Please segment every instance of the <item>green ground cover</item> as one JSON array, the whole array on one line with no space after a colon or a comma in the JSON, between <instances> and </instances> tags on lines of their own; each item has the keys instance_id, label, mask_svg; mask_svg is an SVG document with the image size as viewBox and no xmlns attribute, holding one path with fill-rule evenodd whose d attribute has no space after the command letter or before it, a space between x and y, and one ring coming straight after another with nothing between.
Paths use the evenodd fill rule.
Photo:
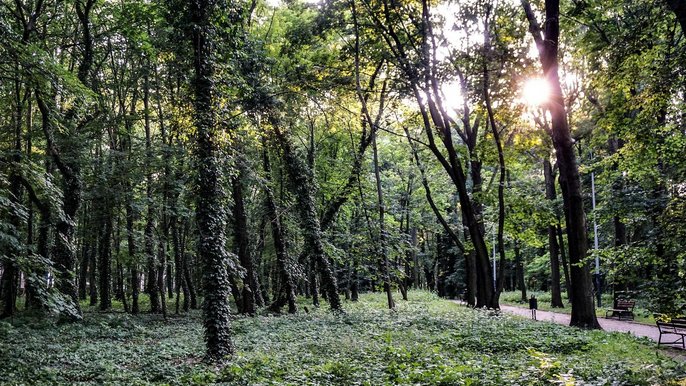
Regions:
<instances>
[{"instance_id":1,"label":"green ground cover","mask_svg":"<svg viewBox=\"0 0 686 386\"><path fill-rule=\"evenodd\" d=\"M535 295L538 300L538 309L540 310L571 314L571 304L566 296L563 295L563 300L564 308L551 308L551 296L549 292L532 291L528 291L527 296ZM648 309L646 304L640 300L638 300L634 309L634 322L651 325L655 326L655 321L652 315L652 311ZM521 302L521 291L511 291L507 292L503 292L500 297L500 304L528 308L528 302ZM597 317L604 318L608 308L612 308L613 302L612 294L602 294L602 307L596 308L596 313Z\"/></svg>"},{"instance_id":2,"label":"green ground cover","mask_svg":"<svg viewBox=\"0 0 686 386\"><path fill-rule=\"evenodd\" d=\"M334 315L324 309L291 316L261 316L253 318L238 318L232 323L237 349L236 355L223 367L209 366L201 362L203 352L202 331L198 313L164 320L153 316L132 317L122 313L101 314L89 312L80 324L61 324L24 317L0 323L0 384L72 384L76 383L119 384L336 385L551 385L675 385L686 373L686 367L656 351L654 343L617 333L590 332L547 323L534 323L524 319L468 309L424 292L410 292L410 302L399 301L396 313L384 309L384 295L378 294L364 295L359 303L345 303L346 315Z\"/></svg>"}]
</instances>

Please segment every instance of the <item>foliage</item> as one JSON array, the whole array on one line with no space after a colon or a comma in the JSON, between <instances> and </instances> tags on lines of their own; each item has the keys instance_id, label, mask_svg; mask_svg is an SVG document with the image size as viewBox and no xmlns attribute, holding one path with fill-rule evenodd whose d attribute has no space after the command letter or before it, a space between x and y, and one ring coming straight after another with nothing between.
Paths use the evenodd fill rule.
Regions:
<instances>
[{"instance_id":1,"label":"foliage","mask_svg":"<svg viewBox=\"0 0 686 386\"><path fill-rule=\"evenodd\" d=\"M683 365L654 352L648 342L622 334L585 331L464 308L427 292L411 291L409 302L400 302L395 313L384 309L384 297L379 294L364 295L357 304L346 304L347 314L334 314L321 310L286 316L263 315L255 318L236 317L232 325L236 348L236 355L222 367L203 365L202 331L198 313L164 320L156 316L131 317L124 314L88 314L82 324L56 324L51 321L25 317L0 323L0 383L36 383L212 384L353 384L364 385L401 384L450 385L457 384L490 385L513 384L541 385L566 381L577 385L630 384L635 385L672 384L686 373Z\"/></svg>"}]
</instances>

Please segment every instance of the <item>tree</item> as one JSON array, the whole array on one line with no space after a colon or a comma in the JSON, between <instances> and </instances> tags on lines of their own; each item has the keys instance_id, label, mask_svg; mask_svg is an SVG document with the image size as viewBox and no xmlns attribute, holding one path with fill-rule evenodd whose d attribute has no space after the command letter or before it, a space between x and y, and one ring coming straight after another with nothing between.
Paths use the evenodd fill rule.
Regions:
<instances>
[{"instance_id":1,"label":"tree","mask_svg":"<svg viewBox=\"0 0 686 386\"><path fill-rule=\"evenodd\" d=\"M196 153L198 169L196 218L199 236L198 243L198 254L202 265L203 309L203 320L208 359L217 360L233 353L230 329L228 297L230 288L227 263L232 262L226 250L224 199L223 187L221 183L222 173L219 167L219 146L214 114L214 69L212 25L212 16L219 10L216 2L209 0L200 0L189 5L189 17L192 24L191 41L194 54L194 66L195 76L193 83L196 135Z\"/></svg>"},{"instance_id":2,"label":"tree","mask_svg":"<svg viewBox=\"0 0 686 386\"><path fill-rule=\"evenodd\" d=\"M536 43L543 72L551 90L550 100L545 105L551 116L551 136L556 153L566 217L572 294L572 313L570 325L578 327L592 329L600 328L596 318L593 296L593 287L589 268L585 260L588 246L584 207L580 181L573 140L570 133L564 100L558 72L558 48L560 32L559 21L559 0L546 0L545 5L546 23L542 31L527 0L521 0L530 27L530 31Z\"/></svg>"}]
</instances>

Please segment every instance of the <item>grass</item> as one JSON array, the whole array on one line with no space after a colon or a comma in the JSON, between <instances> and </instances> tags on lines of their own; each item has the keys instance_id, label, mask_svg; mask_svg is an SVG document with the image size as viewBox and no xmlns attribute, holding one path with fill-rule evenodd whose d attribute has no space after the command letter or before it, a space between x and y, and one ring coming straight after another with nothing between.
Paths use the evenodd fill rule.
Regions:
<instances>
[{"instance_id":1,"label":"grass","mask_svg":"<svg viewBox=\"0 0 686 386\"><path fill-rule=\"evenodd\" d=\"M527 291L527 296L535 295L538 300L538 309L540 310L571 314L571 304L564 294L563 299L564 308L551 308L551 295L549 292ZM512 291L508 292L503 292L500 297L500 304L528 308L528 302L521 302L521 291ZM634 309L634 322L655 326L655 321L652 315L652 312L645 308L641 307L640 301ZM604 318L607 309L612 307L613 299L611 294L602 294L602 307L596 309L596 315L600 318Z\"/></svg>"},{"instance_id":2,"label":"grass","mask_svg":"<svg viewBox=\"0 0 686 386\"><path fill-rule=\"evenodd\" d=\"M546 385L554 384L579 385L675 385L686 373L685 366L657 352L653 343L623 334L580 330L547 323L534 323L524 319L469 309L438 298L433 293L411 292L409 302L399 301L397 311L392 312L384 308L385 298L380 294L366 294L356 303L345 303L346 313L338 316L323 309L293 315L276 316L264 315L253 318L238 317L231 323L237 352L223 367L212 366L201 362L203 353L202 330L198 311L165 320L151 315L132 317L122 313L87 313L82 324L67 324L21 316L13 320L0 322L0 384L72 384L76 383L141 385L147 384L198 385L210 384L251 385Z\"/></svg>"}]
</instances>

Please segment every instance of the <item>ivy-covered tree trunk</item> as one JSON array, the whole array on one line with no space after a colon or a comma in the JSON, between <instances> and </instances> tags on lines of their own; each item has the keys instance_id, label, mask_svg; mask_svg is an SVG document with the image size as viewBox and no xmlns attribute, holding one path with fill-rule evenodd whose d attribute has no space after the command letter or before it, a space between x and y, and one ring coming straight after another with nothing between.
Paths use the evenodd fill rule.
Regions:
<instances>
[{"instance_id":1,"label":"ivy-covered tree trunk","mask_svg":"<svg viewBox=\"0 0 686 386\"><path fill-rule=\"evenodd\" d=\"M226 218L224 208L224 194L221 181L222 177L218 157L219 150L218 137L214 114L214 66L211 16L215 13L215 2L211 0L197 0L190 3L191 40L194 54L194 65L195 75L192 83L194 98L194 116L196 132L196 158L198 175L197 186L196 218L198 233L198 255L202 269L203 309L204 336L207 348L207 357L211 360L218 360L233 353L230 328L230 310L228 300L230 289L229 272L227 272L228 254L226 250Z\"/></svg>"},{"instance_id":2,"label":"ivy-covered tree trunk","mask_svg":"<svg viewBox=\"0 0 686 386\"><path fill-rule=\"evenodd\" d=\"M319 289L319 280L317 272L317 263L314 258L310 257L308 262L305 263L309 265L308 279L309 281L309 291L312 298L312 304L315 308L320 306L319 296L320 298Z\"/></svg>"},{"instance_id":3,"label":"ivy-covered tree trunk","mask_svg":"<svg viewBox=\"0 0 686 386\"><path fill-rule=\"evenodd\" d=\"M40 92L36 92L36 99L42 118L42 128L47 140L48 151L61 174L63 179L63 201L62 208L63 214L56 223L55 244L53 250L55 269L56 288L63 294L69 297L74 302L74 314L64 315L67 319L75 321L81 319L81 312L78 297L78 290L75 279L75 258L73 248L75 221L81 200L81 188L80 169L78 162L74 160L68 163L64 161L54 139L50 108ZM69 154L74 158L78 154ZM76 153L76 149L71 149Z\"/></svg>"},{"instance_id":4,"label":"ivy-covered tree trunk","mask_svg":"<svg viewBox=\"0 0 686 386\"><path fill-rule=\"evenodd\" d=\"M78 320L82 317L79 303L75 277L75 255L74 246L76 218L80 207L82 190L81 171L79 160L83 147L81 143L66 143L67 141L76 142L70 136L78 134L78 129L86 126L93 117L79 118L74 110L68 110L65 116L65 120L70 127L69 134L58 134L61 141L57 143L51 115L55 109L46 98L47 90L42 90L38 88L35 93L37 104L42 116L42 128L47 144L47 149L62 177L63 193L62 215L57 222L54 253L56 288L73 301L73 311L64 316L71 320ZM96 0L76 0L75 9L79 21L80 39L82 56L77 71L77 76L80 82L87 86L91 85L90 79L94 56L94 48L90 15Z\"/></svg>"},{"instance_id":5,"label":"ivy-covered tree trunk","mask_svg":"<svg viewBox=\"0 0 686 386\"><path fill-rule=\"evenodd\" d=\"M51 209L45 200L42 200L38 197L33 188L26 180L22 178L22 183L28 194L31 202L37 207L40 213L40 219L38 227L38 235L36 245L36 253L47 261L51 259L50 248L50 234L52 223L51 219L52 215ZM46 305L44 297L41 295L46 293L47 289L47 283L44 270L40 270L36 272L27 272L28 279L26 285L27 285L26 300L25 304L27 309L44 309ZM33 275L33 280L29 277Z\"/></svg>"},{"instance_id":6,"label":"ivy-covered tree trunk","mask_svg":"<svg viewBox=\"0 0 686 386\"><path fill-rule=\"evenodd\" d=\"M332 310L342 310L336 279L332 265L325 252L322 240L322 235L314 197L314 185L311 175L303 161L297 157L291 145L289 140L281 130L279 123L276 119L272 119L272 127L277 141L283 151L285 166L297 199L302 216L304 236L306 241L306 246L310 251L311 255L316 263L321 277L326 296Z\"/></svg>"},{"instance_id":7,"label":"ivy-covered tree trunk","mask_svg":"<svg viewBox=\"0 0 686 386\"><path fill-rule=\"evenodd\" d=\"M3 308L0 314L0 319L14 316L16 310L17 290L17 280L20 275L14 260L20 256L20 250L18 246L19 238L12 242L16 243L11 249L9 257L2 260L3 273L0 282L3 304ZM16 205L20 194L21 185L17 184L18 181L11 181L10 191L13 198L13 204ZM12 212L10 219L10 225L14 228L16 236L19 236L19 229L21 222L17 214Z\"/></svg>"},{"instance_id":8,"label":"ivy-covered tree trunk","mask_svg":"<svg viewBox=\"0 0 686 386\"><path fill-rule=\"evenodd\" d=\"M291 265L286 244L286 238L281 224L280 213L276 205L275 199L271 190L268 186L265 190L267 215L270 220L270 225L272 232L272 237L276 254L278 275L280 280L280 290L269 308L278 312L286 304L288 304L288 312L292 314L297 312L295 281L291 272ZM263 140L263 166L267 182L271 180L271 168L268 151Z\"/></svg>"},{"instance_id":9,"label":"ivy-covered tree trunk","mask_svg":"<svg viewBox=\"0 0 686 386\"><path fill-rule=\"evenodd\" d=\"M255 282L258 289L255 295L256 303L258 307L265 307L267 300L264 295L265 291L265 283L269 280L265 280L265 276L261 274L264 267L263 257L265 236L266 231L267 219L267 215L262 215L260 218L260 224L257 233L257 241L254 245L254 249L253 253L255 270L254 269Z\"/></svg>"},{"instance_id":10,"label":"ivy-covered tree trunk","mask_svg":"<svg viewBox=\"0 0 686 386\"><path fill-rule=\"evenodd\" d=\"M600 329L596 316L593 295L593 286L589 267L585 262L588 246L586 223L580 180L573 141L567 119L565 104L558 71L559 17L559 0L545 0L545 28L541 29L527 0L521 0L530 26L530 30L537 45L544 74L550 88L550 99L546 105L551 117L551 135L560 172L560 182L566 211L571 285L572 293L572 311L570 325L582 328L593 329Z\"/></svg>"}]
</instances>

